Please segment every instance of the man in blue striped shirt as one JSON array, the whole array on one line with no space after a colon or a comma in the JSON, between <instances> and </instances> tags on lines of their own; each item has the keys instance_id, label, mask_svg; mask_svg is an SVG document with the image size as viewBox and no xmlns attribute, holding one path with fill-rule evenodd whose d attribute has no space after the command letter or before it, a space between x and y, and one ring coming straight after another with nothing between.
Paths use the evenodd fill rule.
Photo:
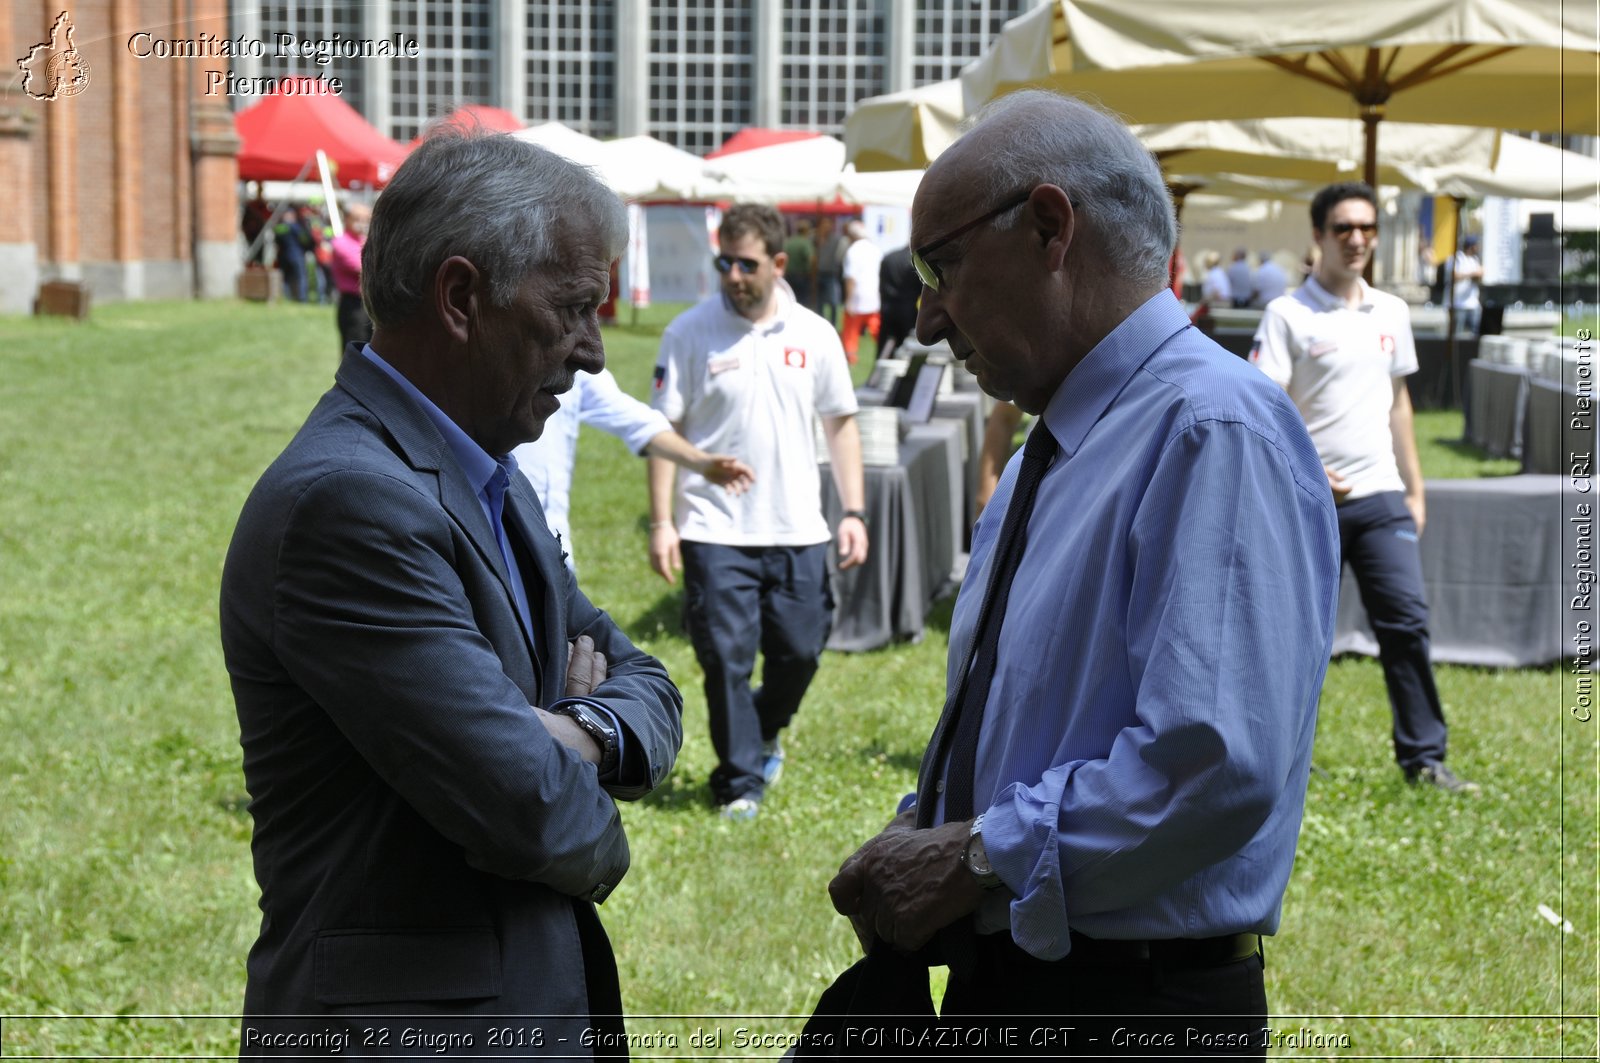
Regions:
<instances>
[{"instance_id":1,"label":"man in blue striped shirt","mask_svg":"<svg viewBox=\"0 0 1600 1063\"><path fill-rule=\"evenodd\" d=\"M1177 228L1159 167L1120 121L1076 99L1033 90L1003 98L928 170L914 201L912 244L925 287L917 327L922 343L946 341L989 393L1039 416L1036 487L1013 458L975 531L971 566L952 620L948 710L923 766L918 803L848 859L829 888L837 909L853 919L873 963L903 971L907 954L951 968L943 1013L989 1016L997 1030L1019 1026L1054 1054L1121 1052L1194 1054L1208 1048L1262 1056L1268 1038L1260 936L1275 932L1302 818L1318 699L1333 636L1339 541L1328 483L1298 413L1283 393L1194 329L1166 283ZM979 619L1014 493L1023 532L1008 597L996 596L997 640L986 650ZM842 980L821 1008L860 1014L882 999L883 978Z\"/></svg>"}]
</instances>

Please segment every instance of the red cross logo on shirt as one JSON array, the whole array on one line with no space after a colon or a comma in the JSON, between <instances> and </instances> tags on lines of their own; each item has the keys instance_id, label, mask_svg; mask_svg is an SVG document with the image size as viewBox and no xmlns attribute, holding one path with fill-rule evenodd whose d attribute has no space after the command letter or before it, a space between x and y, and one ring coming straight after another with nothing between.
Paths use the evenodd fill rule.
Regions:
<instances>
[{"instance_id":1,"label":"red cross logo on shirt","mask_svg":"<svg viewBox=\"0 0 1600 1063\"><path fill-rule=\"evenodd\" d=\"M803 369L806 365L806 352L803 348L785 347L783 355L784 365Z\"/></svg>"}]
</instances>

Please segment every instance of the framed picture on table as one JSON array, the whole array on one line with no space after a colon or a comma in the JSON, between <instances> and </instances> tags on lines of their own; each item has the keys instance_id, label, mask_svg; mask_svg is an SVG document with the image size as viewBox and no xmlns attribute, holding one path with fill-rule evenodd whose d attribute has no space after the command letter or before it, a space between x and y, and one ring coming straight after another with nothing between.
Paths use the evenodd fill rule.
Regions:
<instances>
[{"instance_id":1,"label":"framed picture on table","mask_svg":"<svg viewBox=\"0 0 1600 1063\"><path fill-rule=\"evenodd\" d=\"M908 408L922 371L928 360L927 352L915 354L908 362L904 372L895 382L894 388L885 405Z\"/></svg>"},{"instance_id":2,"label":"framed picture on table","mask_svg":"<svg viewBox=\"0 0 1600 1063\"><path fill-rule=\"evenodd\" d=\"M909 422L917 424L926 423L931 419L947 366L940 364L923 364L918 371L907 407L907 415Z\"/></svg>"}]
</instances>

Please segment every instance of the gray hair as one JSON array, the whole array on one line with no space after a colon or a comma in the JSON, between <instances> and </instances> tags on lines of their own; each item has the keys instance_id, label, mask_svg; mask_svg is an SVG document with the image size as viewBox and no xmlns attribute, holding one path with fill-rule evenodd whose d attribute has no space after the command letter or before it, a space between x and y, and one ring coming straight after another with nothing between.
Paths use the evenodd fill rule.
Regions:
<instances>
[{"instance_id":1,"label":"gray hair","mask_svg":"<svg viewBox=\"0 0 1600 1063\"><path fill-rule=\"evenodd\" d=\"M506 135L473 135L445 128L429 136L403 163L376 202L362 253L361 293L368 314L376 325L392 327L409 320L422 309L438 266L453 255L466 258L484 274L491 304L502 308L509 305L527 274L558 259L580 219L593 224L608 262L620 254L627 241L627 214L622 202L591 171L544 148Z\"/></svg>"},{"instance_id":2,"label":"gray hair","mask_svg":"<svg viewBox=\"0 0 1600 1063\"><path fill-rule=\"evenodd\" d=\"M1102 248L1108 252L1110 268L1125 279L1139 283L1166 283L1169 263L1179 235L1172 200L1158 163L1120 118L1083 99L1045 90L1020 90L993 101L963 124L967 131L1030 109L1045 112L1049 120L1028 123L1026 134L999 138L976 179L989 202L1021 191L1028 183L1057 185L1067 192L1079 219L1087 219ZM996 229L1009 229L1021 215L1021 206L996 218Z\"/></svg>"}]
</instances>

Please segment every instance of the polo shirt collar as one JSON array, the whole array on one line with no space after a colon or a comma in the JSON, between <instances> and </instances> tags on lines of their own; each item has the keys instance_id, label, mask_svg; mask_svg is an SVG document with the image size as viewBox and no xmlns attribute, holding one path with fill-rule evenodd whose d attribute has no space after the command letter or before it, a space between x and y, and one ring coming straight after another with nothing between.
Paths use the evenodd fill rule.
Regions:
<instances>
[{"instance_id":1,"label":"polo shirt collar","mask_svg":"<svg viewBox=\"0 0 1600 1063\"><path fill-rule=\"evenodd\" d=\"M1344 300L1326 290L1312 275L1306 278L1300 289L1315 308L1322 310L1333 310L1350 307ZM1372 290L1364 279L1358 278L1360 297L1358 309L1363 311L1372 309L1374 303L1371 295Z\"/></svg>"},{"instance_id":2,"label":"polo shirt collar","mask_svg":"<svg viewBox=\"0 0 1600 1063\"><path fill-rule=\"evenodd\" d=\"M727 295L719 286L718 291L722 306L728 315L740 322L747 329L753 331L773 332L783 328L787 323L797 303L792 291L786 280L780 277L774 285L774 293L778 304L775 317L765 325L759 325L745 317L734 307Z\"/></svg>"},{"instance_id":3,"label":"polo shirt collar","mask_svg":"<svg viewBox=\"0 0 1600 1063\"><path fill-rule=\"evenodd\" d=\"M1075 453L1091 429L1137 371L1166 341L1192 324L1187 313L1168 287L1161 289L1102 339L1071 371L1047 404L1043 418L1067 458Z\"/></svg>"}]
</instances>

